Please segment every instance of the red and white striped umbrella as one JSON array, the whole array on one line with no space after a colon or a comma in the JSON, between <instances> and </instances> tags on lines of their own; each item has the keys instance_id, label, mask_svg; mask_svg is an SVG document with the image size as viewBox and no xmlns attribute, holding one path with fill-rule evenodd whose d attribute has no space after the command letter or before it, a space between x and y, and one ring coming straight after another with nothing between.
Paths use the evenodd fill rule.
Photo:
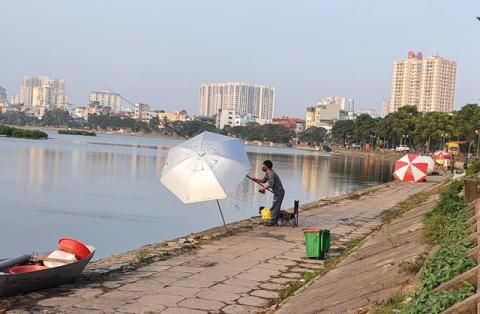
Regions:
<instances>
[{"instance_id":1,"label":"red and white striped umbrella","mask_svg":"<svg viewBox=\"0 0 480 314\"><path fill-rule=\"evenodd\" d=\"M406 182L418 182L423 181L426 179L428 168L428 161L426 161L424 157L414 154L407 154L397 161L395 165L395 170L393 176L398 180Z\"/></svg>"},{"instance_id":2,"label":"red and white striped umbrella","mask_svg":"<svg viewBox=\"0 0 480 314\"><path fill-rule=\"evenodd\" d=\"M432 158L436 160L451 159L452 157L453 156L449 153L444 151L437 151L432 154Z\"/></svg>"}]
</instances>

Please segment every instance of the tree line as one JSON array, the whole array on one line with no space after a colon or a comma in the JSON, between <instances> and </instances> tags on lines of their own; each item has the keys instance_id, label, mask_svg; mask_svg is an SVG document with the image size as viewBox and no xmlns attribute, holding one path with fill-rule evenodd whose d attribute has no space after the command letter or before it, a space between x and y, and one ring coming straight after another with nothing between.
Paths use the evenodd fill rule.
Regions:
<instances>
[{"instance_id":1,"label":"tree line","mask_svg":"<svg viewBox=\"0 0 480 314\"><path fill-rule=\"evenodd\" d=\"M343 145L355 143L361 145L369 143L374 147L385 148L393 148L399 145L413 147L419 150L431 151L443 148L448 141L466 141L468 153L475 150L480 131L480 107L476 104L469 104L452 113L436 112L421 113L413 106L405 106L383 118L373 118L365 114L360 115L356 120L346 120L336 122L331 131L331 138L333 142Z\"/></svg>"},{"instance_id":2,"label":"tree line","mask_svg":"<svg viewBox=\"0 0 480 314\"><path fill-rule=\"evenodd\" d=\"M262 141L287 144L295 141L315 146L327 143L333 143L341 145L355 144L362 145L369 143L372 147L389 149L401 145L414 147L420 150L430 151L443 148L447 141L468 141L468 152L475 150L477 141L480 134L480 107L476 104L469 104L452 113L435 112L421 113L413 106L405 106L383 118L373 118L366 114L359 115L356 120L345 120L337 121L330 132L323 128L312 127L297 134L292 130L280 125L251 123L244 126L226 127L220 130L215 127L212 120L199 120L170 122L160 121L156 116L147 123L126 117L119 117L111 115L90 115L87 121L71 117L68 112L60 109L51 110L47 111L41 120L27 116L22 112L8 112L0 114L0 124L79 128L95 130L111 130L127 129L133 132L141 132L146 133L155 132L163 135L191 137L204 131L214 132L238 137L245 140L254 141Z\"/></svg>"},{"instance_id":3,"label":"tree line","mask_svg":"<svg viewBox=\"0 0 480 314\"><path fill-rule=\"evenodd\" d=\"M89 115L88 121L71 117L67 111L59 109L56 109L47 111L41 120L26 115L22 112L12 112L0 113L0 123L3 124L23 126L28 125L34 126L55 127L63 127L96 130L113 130L126 129L132 132L136 132L149 133L154 132L162 135L186 137L190 138L204 131L216 132L222 134L235 136L246 140L255 141L266 141L278 143L289 143L295 136L293 130L278 125L251 123L246 126L226 127L220 130L216 128L212 119L200 120L179 121L171 122L161 121L156 117L152 118L148 123L127 117L120 117L112 115ZM309 139L313 142L319 140L319 137L313 138L311 129L304 137ZM317 132L312 132L318 135Z\"/></svg>"}]
</instances>

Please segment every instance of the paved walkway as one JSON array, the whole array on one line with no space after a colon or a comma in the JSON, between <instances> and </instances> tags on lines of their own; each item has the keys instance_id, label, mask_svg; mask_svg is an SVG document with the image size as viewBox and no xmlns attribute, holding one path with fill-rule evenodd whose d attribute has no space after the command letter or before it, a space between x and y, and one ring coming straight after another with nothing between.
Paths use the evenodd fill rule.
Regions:
<instances>
[{"instance_id":1,"label":"paved walkway","mask_svg":"<svg viewBox=\"0 0 480 314\"><path fill-rule=\"evenodd\" d=\"M73 313L204 313L209 312L217 313L252 312L266 310L280 296L280 292L290 283L298 280L304 271L312 271L321 267L324 261L310 260L306 259L302 229L308 227L329 228L333 236L332 247L338 249L353 239L371 233L373 229L380 225L382 213L413 194L420 192L433 186L433 182L423 184L391 184L358 199L346 199L300 213L300 228L284 227L273 228L259 226L248 231L203 244L191 254L187 254L151 264L136 271L120 275L111 280L78 288L40 292L35 295L35 302L22 305L10 312Z\"/></svg>"},{"instance_id":2,"label":"paved walkway","mask_svg":"<svg viewBox=\"0 0 480 314\"><path fill-rule=\"evenodd\" d=\"M364 313L376 303L379 303L403 291L411 291L416 281L416 271L408 271L409 267L414 268L417 257L427 254L428 249L422 240L422 232L423 226L421 221L425 213L435 206L435 199L428 202L410 211L369 238L367 242L341 262L336 268L317 280L303 291L293 296L279 309L278 314L297 313Z\"/></svg>"}]
</instances>

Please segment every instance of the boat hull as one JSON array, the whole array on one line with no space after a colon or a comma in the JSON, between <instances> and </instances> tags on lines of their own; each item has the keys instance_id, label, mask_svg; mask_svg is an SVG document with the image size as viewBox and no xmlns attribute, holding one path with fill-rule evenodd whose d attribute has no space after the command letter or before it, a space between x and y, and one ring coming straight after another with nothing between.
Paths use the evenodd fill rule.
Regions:
<instances>
[{"instance_id":1,"label":"boat hull","mask_svg":"<svg viewBox=\"0 0 480 314\"><path fill-rule=\"evenodd\" d=\"M72 282L81 274L94 255L96 249L93 249L90 255L84 259L74 263L39 271L15 274L15 275L8 274L0 275L0 297L8 296L30 292L45 289ZM0 271L1 272L8 272L8 270L4 269Z\"/></svg>"}]
</instances>

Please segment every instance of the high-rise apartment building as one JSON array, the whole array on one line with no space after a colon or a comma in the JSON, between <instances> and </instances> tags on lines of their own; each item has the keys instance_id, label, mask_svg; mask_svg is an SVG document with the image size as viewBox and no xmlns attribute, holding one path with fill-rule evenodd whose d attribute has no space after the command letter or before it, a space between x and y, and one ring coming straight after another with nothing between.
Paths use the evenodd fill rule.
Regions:
<instances>
[{"instance_id":1,"label":"high-rise apartment building","mask_svg":"<svg viewBox=\"0 0 480 314\"><path fill-rule=\"evenodd\" d=\"M0 102L1 104L5 104L7 101L7 96L6 89L0 86Z\"/></svg>"},{"instance_id":2,"label":"high-rise apartment building","mask_svg":"<svg viewBox=\"0 0 480 314\"><path fill-rule=\"evenodd\" d=\"M199 115L208 117L212 117L218 114L220 110L232 110L237 114L241 116L249 114L261 119L272 119L274 114L275 94L275 89L267 86L230 82L226 83L219 83L207 84L200 86Z\"/></svg>"},{"instance_id":3,"label":"high-rise apartment building","mask_svg":"<svg viewBox=\"0 0 480 314\"><path fill-rule=\"evenodd\" d=\"M382 116L385 117L390 113L390 98L384 98L382 102Z\"/></svg>"},{"instance_id":4,"label":"high-rise apartment building","mask_svg":"<svg viewBox=\"0 0 480 314\"><path fill-rule=\"evenodd\" d=\"M68 97L65 92L65 81L57 79L50 79L46 76L24 76L21 81L20 92L18 102L24 104L25 108L37 107L50 108L61 108L65 109L68 105Z\"/></svg>"},{"instance_id":5,"label":"high-rise apartment building","mask_svg":"<svg viewBox=\"0 0 480 314\"><path fill-rule=\"evenodd\" d=\"M111 108L113 112L118 113L121 111L122 102L122 98L119 94L109 91L103 90L101 91L91 91L89 94L88 99L89 103L99 102L97 103L101 106L102 106Z\"/></svg>"},{"instance_id":6,"label":"high-rise apartment building","mask_svg":"<svg viewBox=\"0 0 480 314\"><path fill-rule=\"evenodd\" d=\"M456 69L457 63L443 58L437 55L424 59L421 52L415 53L410 51L406 60L399 60L395 61L393 67L392 84L389 113L394 112L403 106L410 105L416 106L419 111L424 112L438 111L447 112L453 111L455 92Z\"/></svg>"}]
</instances>

